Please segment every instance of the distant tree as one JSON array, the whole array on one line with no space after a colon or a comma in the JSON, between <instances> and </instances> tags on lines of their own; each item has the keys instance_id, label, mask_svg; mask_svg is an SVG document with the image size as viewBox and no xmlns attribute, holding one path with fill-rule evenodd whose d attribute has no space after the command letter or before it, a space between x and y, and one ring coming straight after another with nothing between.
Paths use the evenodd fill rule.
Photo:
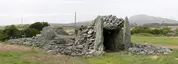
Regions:
<instances>
[{"instance_id":1,"label":"distant tree","mask_svg":"<svg viewBox=\"0 0 178 64\"><path fill-rule=\"evenodd\" d=\"M161 29L162 33L160 34L165 35L166 35L170 32L172 32L171 28L166 27Z\"/></svg>"},{"instance_id":2,"label":"distant tree","mask_svg":"<svg viewBox=\"0 0 178 64\"><path fill-rule=\"evenodd\" d=\"M0 41L5 41L7 39L7 35L3 34L0 34Z\"/></svg>"},{"instance_id":3,"label":"distant tree","mask_svg":"<svg viewBox=\"0 0 178 64\"><path fill-rule=\"evenodd\" d=\"M38 30L41 31L44 27L49 26L51 26L46 22L36 22L32 24L29 26L29 28L33 28Z\"/></svg>"},{"instance_id":4,"label":"distant tree","mask_svg":"<svg viewBox=\"0 0 178 64\"><path fill-rule=\"evenodd\" d=\"M47 22L41 22L43 26L43 27L50 26Z\"/></svg>"},{"instance_id":5,"label":"distant tree","mask_svg":"<svg viewBox=\"0 0 178 64\"><path fill-rule=\"evenodd\" d=\"M156 29L152 29L150 32L151 34L156 35L160 35L162 32L162 30Z\"/></svg>"},{"instance_id":6,"label":"distant tree","mask_svg":"<svg viewBox=\"0 0 178 64\"><path fill-rule=\"evenodd\" d=\"M7 38L3 31L4 30L0 30L0 41L3 41Z\"/></svg>"},{"instance_id":7,"label":"distant tree","mask_svg":"<svg viewBox=\"0 0 178 64\"><path fill-rule=\"evenodd\" d=\"M57 27L55 28L57 29L63 29L63 27L59 26Z\"/></svg>"},{"instance_id":8,"label":"distant tree","mask_svg":"<svg viewBox=\"0 0 178 64\"><path fill-rule=\"evenodd\" d=\"M175 30L177 35L178 35L178 29Z\"/></svg>"},{"instance_id":9,"label":"distant tree","mask_svg":"<svg viewBox=\"0 0 178 64\"><path fill-rule=\"evenodd\" d=\"M0 34L4 34L3 30L0 30Z\"/></svg>"},{"instance_id":10,"label":"distant tree","mask_svg":"<svg viewBox=\"0 0 178 64\"><path fill-rule=\"evenodd\" d=\"M22 32L15 27L15 25L9 25L11 26L6 26L3 32L4 32L5 35L7 35L7 39L12 38L20 38L22 36Z\"/></svg>"},{"instance_id":11,"label":"distant tree","mask_svg":"<svg viewBox=\"0 0 178 64\"><path fill-rule=\"evenodd\" d=\"M145 33L149 33L153 35L167 35L170 31L171 33L171 28L166 27L162 28L155 28L151 29L151 28L143 26L139 26L134 28L133 28L131 32L131 34Z\"/></svg>"},{"instance_id":12,"label":"distant tree","mask_svg":"<svg viewBox=\"0 0 178 64\"><path fill-rule=\"evenodd\" d=\"M133 28L131 32L131 34L132 34L145 33L150 33L150 30L152 30L148 27L139 26L134 28Z\"/></svg>"},{"instance_id":13,"label":"distant tree","mask_svg":"<svg viewBox=\"0 0 178 64\"><path fill-rule=\"evenodd\" d=\"M164 26L162 25L167 26L177 26L178 24L178 23L173 23L175 24L169 23L160 23L162 24L158 23L147 23L142 25L143 26L151 27L158 26Z\"/></svg>"},{"instance_id":14,"label":"distant tree","mask_svg":"<svg viewBox=\"0 0 178 64\"><path fill-rule=\"evenodd\" d=\"M167 35L170 31L171 33L171 28L165 27L166 28L156 29L152 29L150 32L154 35Z\"/></svg>"},{"instance_id":15,"label":"distant tree","mask_svg":"<svg viewBox=\"0 0 178 64\"><path fill-rule=\"evenodd\" d=\"M24 30L24 36L27 37L31 37L35 36L40 33L40 31L36 29L32 28L28 28Z\"/></svg>"}]
</instances>

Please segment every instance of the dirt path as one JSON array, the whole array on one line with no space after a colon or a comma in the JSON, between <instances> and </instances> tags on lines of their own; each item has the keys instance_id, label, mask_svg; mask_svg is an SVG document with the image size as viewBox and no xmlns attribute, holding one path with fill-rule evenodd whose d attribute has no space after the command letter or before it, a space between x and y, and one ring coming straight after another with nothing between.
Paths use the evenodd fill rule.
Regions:
<instances>
[{"instance_id":1,"label":"dirt path","mask_svg":"<svg viewBox=\"0 0 178 64\"><path fill-rule=\"evenodd\" d=\"M0 43L0 52L20 52L25 51L34 50L36 48L22 46L18 45L12 45L4 44Z\"/></svg>"}]
</instances>

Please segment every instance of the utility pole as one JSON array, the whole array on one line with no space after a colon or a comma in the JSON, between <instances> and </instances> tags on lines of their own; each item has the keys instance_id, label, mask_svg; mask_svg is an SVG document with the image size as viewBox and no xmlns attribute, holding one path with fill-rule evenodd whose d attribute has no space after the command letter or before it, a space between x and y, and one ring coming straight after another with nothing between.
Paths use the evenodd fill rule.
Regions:
<instances>
[{"instance_id":1,"label":"utility pole","mask_svg":"<svg viewBox=\"0 0 178 64\"><path fill-rule=\"evenodd\" d=\"M24 20L25 19L21 18L21 22L22 26L21 24L21 29L25 29L23 27L25 26L23 24ZM25 36L25 34L22 34L23 39Z\"/></svg>"},{"instance_id":2,"label":"utility pole","mask_svg":"<svg viewBox=\"0 0 178 64\"><path fill-rule=\"evenodd\" d=\"M21 18L21 23L23 27L23 18Z\"/></svg>"},{"instance_id":3,"label":"utility pole","mask_svg":"<svg viewBox=\"0 0 178 64\"><path fill-rule=\"evenodd\" d=\"M165 28L164 19L162 22L162 28Z\"/></svg>"},{"instance_id":4,"label":"utility pole","mask_svg":"<svg viewBox=\"0 0 178 64\"><path fill-rule=\"evenodd\" d=\"M74 17L75 21L74 19L75 23L75 31L76 29L76 11L75 14L75 19Z\"/></svg>"},{"instance_id":5,"label":"utility pole","mask_svg":"<svg viewBox=\"0 0 178 64\"><path fill-rule=\"evenodd\" d=\"M75 41L77 36L77 32L76 21L76 13L75 11L74 22L75 26L74 24L75 30Z\"/></svg>"}]
</instances>

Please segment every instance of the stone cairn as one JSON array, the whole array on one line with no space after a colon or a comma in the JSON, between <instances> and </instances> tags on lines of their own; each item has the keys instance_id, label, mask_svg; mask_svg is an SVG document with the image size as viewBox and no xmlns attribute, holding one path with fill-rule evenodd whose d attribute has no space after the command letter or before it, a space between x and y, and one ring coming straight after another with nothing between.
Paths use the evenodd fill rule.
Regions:
<instances>
[{"instance_id":1,"label":"stone cairn","mask_svg":"<svg viewBox=\"0 0 178 64\"><path fill-rule=\"evenodd\" d=\"M125 19L119 18L115 17L117 16L107 15L109 16L99 16L93 21L91 25L87 26L82 26L78 29L77 36L76 38L73 37L67 34L64 30L54 29L54 28L49 26L42 29L41 34L31 38L28 38L12 39L7 42L11 44L16 44L30 46L39 47L41 50L49 52L58 53L66 55L75 56L100 56L104 54L107 48L108 49L114 51L112 52L127 51L136 54L166 54L172 51L170 48L158 47L146 44L139 44L131 43L130 30L129 22L127 16ZM107 31L111 31L112 32L107 32ZM106 34L106 36L103 35Z\"/></svg>"},{"instance_id":2,"label":"stone cairn","mask_svg":"<svg viewBox=\"0 0 178 64\"><path fill-rule=\"evenodd\" d=\"M114 35L117 35L113 37L113 40L115 40L113 43L111 43L112 45L110 47L113 48L113 49L116 53L117 51L124 50L124 49L128 49L129 45L131 44L130 40L128 40L126 41L126 39L130 39L130 36L127 37L126 35L129 35L128 33L131 33L129 31L127 31L128 33L122 33L128 29L128 27L126 27L124 23L126 23L127 22L127 20L123 20L122 18L118 18L116 16L109 15L109 16L99 16L93 21L92 25L86 27L81 27L78 33L78 37L76 38L76 41L75 44L76 46L81 46L83 48L83 51L82 52L86 55L88 56L88 55L92 55L92 56L100 56L100 55L103 55L104 52L105 52L104 50L105 50L105 47L104 47L104 36L103 36L104 29L107 29L107 30L116 30L116 33ZM122 29L123 27L124 29ZM125 47L123 47L124 45ZM125 26L125 29L124 26ZM125 37L125 40L124 40ZM123 35L123 34L125 34Z\"/></svg>"}]
</instances>

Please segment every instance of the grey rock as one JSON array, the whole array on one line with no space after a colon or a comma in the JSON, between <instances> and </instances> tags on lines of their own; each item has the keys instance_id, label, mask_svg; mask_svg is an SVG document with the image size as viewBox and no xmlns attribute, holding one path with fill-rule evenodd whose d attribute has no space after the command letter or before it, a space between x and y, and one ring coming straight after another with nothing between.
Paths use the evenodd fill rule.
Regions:
<instances>
[{"instance_id":1,"label":"grey rock","mask_svg":"<svg viewBox=\"0 0 178 64\"><path fill-rule=\"evenodd\" d=\"M94 31L95 30L91 29L88 31L88 34L92 34Z\"/></svg>"},{"instance_id":2,"label":"grey rock","mask_svg":"<svg viewBox=\"0 0 178 64\"><path fill-rule=\"evenodd\" d=\"M128 47L132 46L131 45L131 35L129 22L127 17L126 17L124 22L123 33L124 33L123 36L123 40L125 45L125 49L128 50Z\"/></svg>"},{"instance_id":3,"label":"grey rock","mask_svg":"<svg viewBox=\"0 0 178 64\"><path fill-rule=\"evenodd\" d=\"M81 45L78 45L77 48L83 48L85 46Z\"/></svg>"},{"instance_id":4,"label":"grey rock","mask_svg":"<svg viewBox=\"0 0 178 64\"><path fill-rule=\"evenodd\" d=\"M45 38L45 40L52 40L57 34L53 28L49 26L48 27L44 27L42 31L41 32L41 36Z\"/></svg>"}]
</instances>

